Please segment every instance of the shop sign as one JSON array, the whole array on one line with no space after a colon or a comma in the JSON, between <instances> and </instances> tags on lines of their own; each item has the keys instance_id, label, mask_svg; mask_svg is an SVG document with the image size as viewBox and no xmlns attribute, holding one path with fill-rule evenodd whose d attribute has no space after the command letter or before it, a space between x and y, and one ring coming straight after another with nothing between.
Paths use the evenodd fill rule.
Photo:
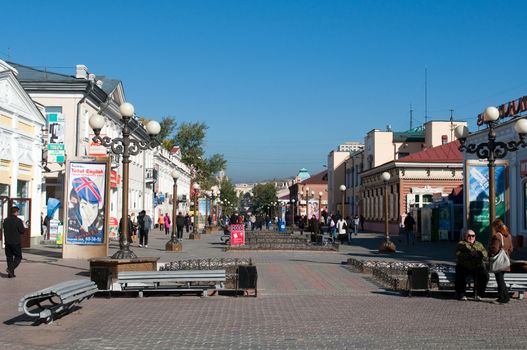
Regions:
<instances>
[{"instance_id":1,"label":"shop sign","mask_svg":"<svg viewBox=\"0 0 527 350\"><path fill-rule=\"evenodd\" d=\"M96 135L92 134L89 134L89 141L90 139L88 155L92 157L106 157L107 155L107 151L106 147L105 147L98 142L95 142L91 139ZM102 137L107 136L102 134L100 136Z\"/></svg>"},{"instance_id":2,"label":"shop sign","mask_svg":"<svg viewBox=\"0 0 527 350\"><path fill-rule=\"evenodd\" d=\"M245 243L245 239L244 224L234 224L230 225L230 230L231 234L230 243L232 245L244 245Z\"/></svg>"},{"instance_id":3,"label":"shop sign","mask_svg":"<svg viewBox=\"0 0 527 350\"><path fill-rule=\"evenodd\" d=\"M113 188L117 188L121 181L120 180L120 176L115 170L111 170L110 173L110 187Z\"/></svg>"},{"instance_id":4,"label":"shop sign","mask_svg":"<svg viewBox=\"0 0 527 350\"><path fill-rule=\"evenodd\" d=\"M499 113L499 119L502 119L515 116L523 112L527 111L527 95L517 99L503 104L498 107ZM477 125L480 126L484 124L483 113L480 113L477 118Z\"/></svg>"},{"instance_id":5,"label":"shop sign","mask_svg":"<svg viewBox=\"0 0 527 350\"><path fill-rule=\"evenodd\" d=\"M49 136L48 134L47 147L47 163L65 163L64 133L64 117L62 113L47 113Z\"/></svg>"}]
</instances>

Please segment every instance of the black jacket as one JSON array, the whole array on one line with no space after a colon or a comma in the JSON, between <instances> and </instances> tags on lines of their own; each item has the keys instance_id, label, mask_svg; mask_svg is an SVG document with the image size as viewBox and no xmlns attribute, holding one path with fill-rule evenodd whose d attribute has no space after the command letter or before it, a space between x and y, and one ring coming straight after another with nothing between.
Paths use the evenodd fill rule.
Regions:
<instances>
[{"instance_id":1,"label":"black jacket","mask_svg":"<svg viewBox=\"0 0 527 350\"><path fill-rule=\"evenodd\" d=\"M5 244L20 244L21 240L20 235L24 234L25 228L22 220L14 215L9 215L3 222L3 227L5 239Z\"/></svg>"},{"instance_id":2,"label":"black jacket","mask_svg":"<svg viewBox=\"0 0 527 350\"><path fill-rule=\"evenodd\" d=\"M185 216L184 218L182 215L177 215L176 218L176 225L177 227L181 227L185 226L186 222Z\"/></svg>"}]
</instances>

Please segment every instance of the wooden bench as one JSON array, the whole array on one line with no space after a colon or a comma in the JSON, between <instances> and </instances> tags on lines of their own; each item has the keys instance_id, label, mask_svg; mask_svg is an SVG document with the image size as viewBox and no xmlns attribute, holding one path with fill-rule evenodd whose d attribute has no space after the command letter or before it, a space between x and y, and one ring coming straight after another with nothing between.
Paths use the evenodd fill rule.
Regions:
<instances>
[{"instance_id":1,"label":"wooden bench","mask_svg":"<svg viewBox=\"0 0 527 350\"><path fill-rule=\"evenodd\" d=\"M226 280L226 269L219 270L190 270L168 271L121 272L118 275L117 283L120 284L122 291L131 291L138 292L138 296L142 297L144 292L198 292L204 297L208 296L208 291L215 291L224 288L224 284Z\"/></svg>"},{"instance_id":2,"label":"wooden bench","mask_svg":"<svg viewBox=\"0 0 527 350\"><path fill-rule=\"evenodd\" d=\"M518 292L519 299L524 299L524 293L527 289L527 273L512 273L506 272L504 275L505 284L510 292ZM431 271L431 282L436 283L439 289L452 289L455 284L455 272L446 271ZM486 289L488 291L497 291L497 283L493 273L489 273L489 280ZM473 288L473 281L469 276L468 281L467 288Z\"/></svg>"},{"instance_id":3,"label":"wooden bench","mask_svg":"<svg viewBox=\"0 0 527 350\"><path fill-rule=\"evenodd\" d=\"M23 296L18 305L18 310L31 317L37 317L40 321L44 320L47 323L51 322L55 316L69 312L75 306L84 300L93 296L98 290L95 282L88 280L74 280L70 281L64 282L52 286Z\"/></svg>"}]
</instances>

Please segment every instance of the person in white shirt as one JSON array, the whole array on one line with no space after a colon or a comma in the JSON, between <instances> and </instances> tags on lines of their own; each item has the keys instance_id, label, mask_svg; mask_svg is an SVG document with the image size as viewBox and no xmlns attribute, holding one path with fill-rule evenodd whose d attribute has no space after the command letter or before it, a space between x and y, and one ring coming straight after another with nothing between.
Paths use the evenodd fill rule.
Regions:
<instances>
[{"instance_id":1,"label":"person in white shirt","mask_svg":"<svg viewBox=\"0 0 527 350\"><path fill-rule=\"evenodd\" d=\"M345 220L341 217L337 222L336 225L338 236L339 241L340 239L341 244L344 244L344 242L347 238L347 225Z\"/></svg>"}]
</instances>

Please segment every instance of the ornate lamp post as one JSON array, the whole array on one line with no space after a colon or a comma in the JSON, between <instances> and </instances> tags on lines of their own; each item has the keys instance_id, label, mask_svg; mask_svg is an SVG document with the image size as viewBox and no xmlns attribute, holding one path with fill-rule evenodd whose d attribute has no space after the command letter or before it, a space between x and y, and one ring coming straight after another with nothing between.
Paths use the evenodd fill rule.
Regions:
<instances>
[{"instance_id":1,"label":"ornate lamp post","mask_svg":"<svg viewBox=\"0 0 527 350\"><path fill-rule=\"evenodd\" d=\"M390 241L389 234L388 215L389 217L388 210L388 181L390 180L391 176L389 172L382 172L381 177L384 182L384 223L385 239L383 243L379 247L379 252L391 253L396 251L396 247L394 243Z\"/></svg>"},{"instance_id":2,"label":"ornate lamp post","mask_svg":"<svg viewBox=\"0 0 527 350\"><path fill-rule=\"evenodd\" d=\"M292 205L292 217L291 219L293 227L294 227L295 223L295 214L296 216L295 205L296 199L293 198L291 201Z\"/></svg>"},{"instance_id":3,"label":"ornate lamp post","mask_svg":"<svg viewBox=\"0 0 527 350\"><path fill-rule=\"evenodd\" d=\"M488 125L488 141L478 144L465 144L466 139L469 135L468 128L460 125L454 129L455 135L459 140L461 144L459 148L460 151L476 155L480 159L484 159L488 161L489 182L489 226L496 218L496 198L495 175L495 163L496 159L502 159L510 152L515 152L521 147L527 147L526 137L527 131L527 119L523 118L518 120L515 124L514 128L519 135L519 141L513 141L506 142L496 141L495 127L499 118L499 110L495 107L491 106L486 108L483 114L484 123Z\"/></svg>"},{"instance_id":4,"label":"ornate lamp post","mask_svg":"<svg viewBox=\"0 0 527 350\"><path fill-rule=\"evenodd\" d=\"M319 194L318 213L318 221L322 220L321 219L321 205L323 193L321 190L318 194Z\"/></svg>"},{"instance_id":5,"label":"ornate lamp post","mask_svg":"<svg viewBox=\"0 0 527 350\"><path fill-rule=\"evenodd\" d=\"M306 224L307 224L309 217L309 192L310 188L308 187L305 188L306 192L305 194L306 202Z\"/></svg>"},{"instance_id":6,"label":"ornate lamp post","mask_svg":"<svg viewBox=\"0 0 527 350\"><path fill-rule=\"evenodd\" d=\"M211 191L204 191L205 201L205 210L206 210L204 222L204 228L203 232L207 234L210 229L210 227L208 223L209 211L209 198L211 195Z\"/></svg>"},{"instance_id":7,"label":"ornate lamp post","mask_svg":"<svg viewBox=\"0 0 527 350\"><path fill-rule=\"evenodd\" d=\"M342 194L342 199L341 214L342 218L344 218L345 204L345 198L346 186L341 184L339 188Z\"/></svg>"},{"instance_id":8,"label":"ornate lamp post","mask_svg":"<svg viewBox=\"0 0 527 350\"><path fill-rule=\"evenodd\" d=\"M198 223L198 199L200 187L198 183L193 183L192 187L194 191L194 219L193 232L189 235L189 239L193 239L195 240L200 239L200 236L197 229Z\"/></svg>"},{"instance_id":9,"label":"ornate lamp post","mask_svg":"<svg viewBox=\"0 0 527 350\"><path fill-rule=\"evenodd\" d=\"M175 169L171 174L173 179L173 201L172 222L173 220L172 226L172 230L171 239L166 243L165 248L166 251L182 251L182 244L177 237L177 231L176 220L178 205L177 189L178 173Z\"/></svg>"},{"instance_id":10,"label":"ornate lamp post","mask_svg":"<svg viewBox=\"0 0 527 350\"><path fill-rule=\"evenodd\" d=\"M123 122L122 137L112 138L107 136L101 137L100 134L101 130L104 126L105 118L98 114L91 115L89 119L89 125L93 130L95 135L92 140L111 150L111 152L117 155L122 155L123 173L122 211L121 218L122 222L121 229L121 233L119 238L120 248L112 257L114 259L130 259L138 257L130 249L128 241L128 205L129 183L129 169L130 157L138 154L142 151L158 146L158 141L154 138L160 131L160 126L158 122L154 121L150 121L146 126L146 130L150 137L150 141L135 140L130 137L131 132L129 124L134 114L134 108L132 104L128 103L123 103L119 107Z\"/></svg>"}]
</instances>

